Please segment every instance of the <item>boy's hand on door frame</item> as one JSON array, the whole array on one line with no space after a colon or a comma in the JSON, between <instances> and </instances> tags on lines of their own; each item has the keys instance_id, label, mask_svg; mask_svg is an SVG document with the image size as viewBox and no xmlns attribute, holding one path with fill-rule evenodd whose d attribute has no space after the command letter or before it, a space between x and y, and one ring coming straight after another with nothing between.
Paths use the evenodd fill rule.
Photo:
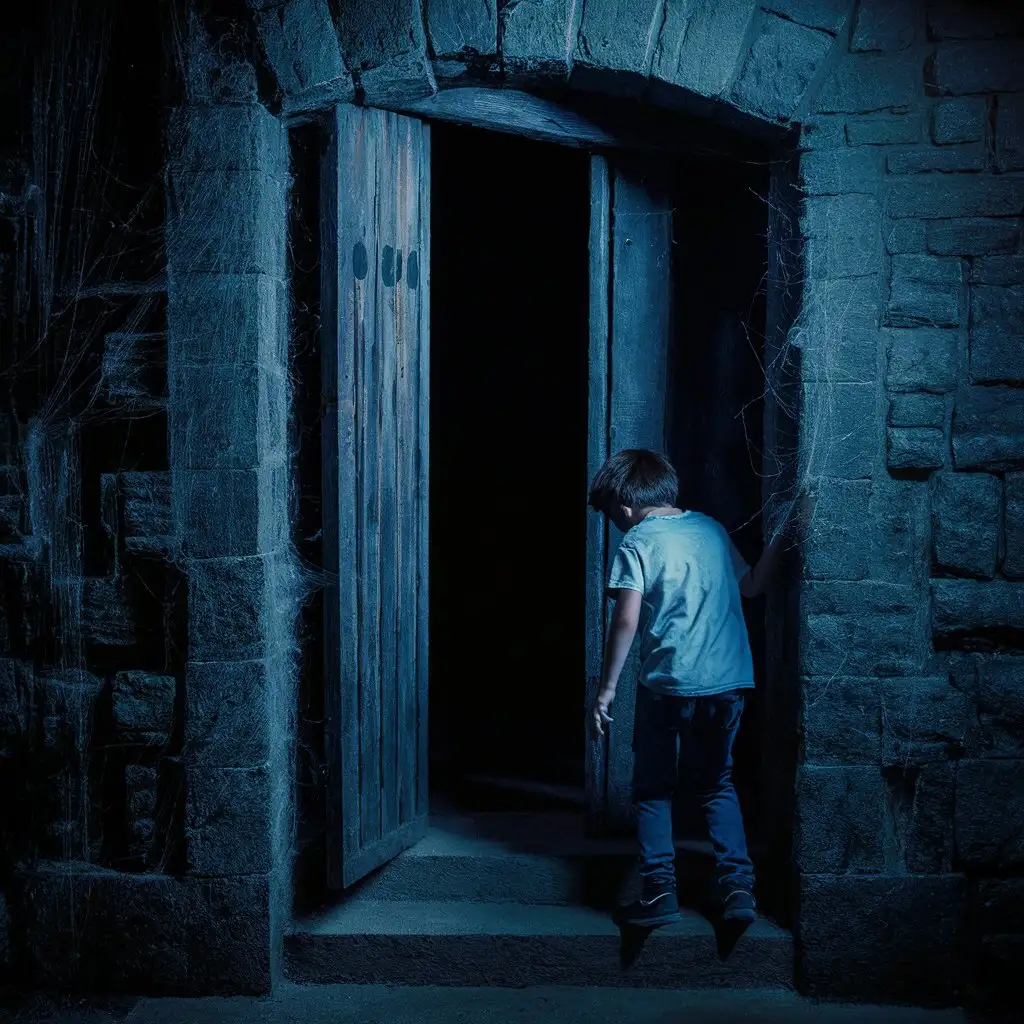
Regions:
<instances>
[{"instance_id":1,"label":"boy's hand on door frame","mask_svg":"<svg viewBox=\"0 0 1024 1024\"><path fill-rule=\"evenodd\" d=\"M594 704L591 710L590 717L590 723L593 736L594 739L599 739L604 736L605 732L604 726L613 721L608 712L608 706L611 701L604 701L599 698Z\"/></svg>"}]
</instances>

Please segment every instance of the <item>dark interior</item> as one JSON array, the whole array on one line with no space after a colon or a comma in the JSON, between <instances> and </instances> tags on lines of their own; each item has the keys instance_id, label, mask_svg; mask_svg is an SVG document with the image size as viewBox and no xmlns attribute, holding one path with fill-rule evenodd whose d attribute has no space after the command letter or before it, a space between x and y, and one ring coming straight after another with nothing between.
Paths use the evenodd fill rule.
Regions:
<instances>
[{"instance_id":1,"label":"dark interior","mask_svg":"<svg viewBox=\"0 0 1024 1024\"><path fill-rule=\"evenodd\" d=\"M589 165L586 152L491 132L438 124L432 126L430 618L430 728L432 789L471 795L482 777L516 780L517 786L479 795L489 810L502 800L529 799L530 783L567 788L582 795L584 744L584 644Z\"/></svg>"}]
</instances>

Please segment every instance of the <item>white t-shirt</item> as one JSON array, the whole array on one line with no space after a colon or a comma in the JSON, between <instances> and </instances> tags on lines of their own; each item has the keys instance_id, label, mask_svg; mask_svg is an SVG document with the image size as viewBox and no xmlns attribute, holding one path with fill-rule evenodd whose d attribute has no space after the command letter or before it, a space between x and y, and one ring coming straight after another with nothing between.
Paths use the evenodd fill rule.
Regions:
<instances>
[{"instance_id":1,"label":"white t-shirt","mask_svg":"<svg viewBox=\"0 0 1024 1024\"><path fill-rule=\"evenodd\" d=\"M686 696L712 695L734 689L754 687L752 658L738 583L750 569L722 525L702 513L689 511L673 515L649 516L626 533L613 560L608 587L635 590L643 595L640 629L640 681L656 692Z\"/></svg>"}]
</instances>

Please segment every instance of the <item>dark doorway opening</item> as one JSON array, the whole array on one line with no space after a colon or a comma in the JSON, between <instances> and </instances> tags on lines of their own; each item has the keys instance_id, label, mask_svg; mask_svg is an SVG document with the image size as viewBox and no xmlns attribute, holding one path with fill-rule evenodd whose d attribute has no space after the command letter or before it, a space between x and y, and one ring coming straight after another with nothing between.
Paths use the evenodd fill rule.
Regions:
<instances>
[{"instance_id":1,"label":"dark doorway opening","mask_svg":"<svg viewBox=\"0 0 1024 1024\"><path fill-rule=\"evenodd\" d=\"M583 798L585 641L585 516L587 439L589 159L584 151L458 126L435 124L432 129L430 616L430 789L489 811Z\"/></svg>"}]
</instances>

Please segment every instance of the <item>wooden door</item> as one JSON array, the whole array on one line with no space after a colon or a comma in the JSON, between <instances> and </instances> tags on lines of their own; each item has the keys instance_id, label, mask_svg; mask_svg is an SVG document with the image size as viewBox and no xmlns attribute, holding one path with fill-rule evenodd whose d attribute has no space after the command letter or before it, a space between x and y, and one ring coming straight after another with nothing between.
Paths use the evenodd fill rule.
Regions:
<instances>
[{"instance_id":1,"label":"wooden door","mask_svg":"<svg viewBox=\"0 0 1024 1024\"><path fill-rule=\"evenodd\" d=\"M672 223L670 163L661 157L592 156L590 257L591 261L589 421L588 468L591 478L608 455L624 448L641 447L665 452L667 437L669 350L671 331L671 259ZM588 829L591 833L626 830L630 825L632 746L638 644L634 646L620 680L607 739L587 742ZM600 515L590 511L587 541L587 648L588 706L596 694L610 609L605 593L608 569L622 535Z\"/></svg>"},{"instance_id":2,"label":"wooden door","mask_svg":"<svg viewBox=\"0 0 1024 1024\"><path fill-rule=\"evenodd\" d=\"M429 126L415 118L343 104L335 109L325 165L323 201L324 551L329 584L325 598L325 728L328 777L328 877L333 888L349 886L417 841L425 833L427 809L427 559L429 360Z\"/></svg>"}]
</instances>

